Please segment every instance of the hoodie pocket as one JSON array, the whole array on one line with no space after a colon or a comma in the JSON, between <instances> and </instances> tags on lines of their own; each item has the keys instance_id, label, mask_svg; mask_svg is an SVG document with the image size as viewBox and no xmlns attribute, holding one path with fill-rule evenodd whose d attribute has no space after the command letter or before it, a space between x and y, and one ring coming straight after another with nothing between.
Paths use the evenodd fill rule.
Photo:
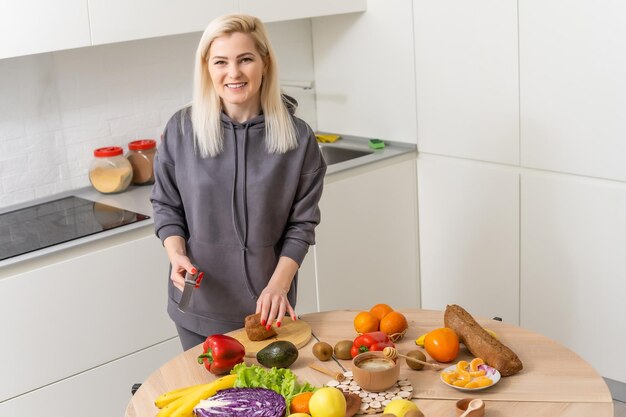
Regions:
<instances>
[{"instance_id":1,"label":"hoodie pocket","mask_svg":"<svg viewBox=\"0 0 626 417\"><path fill-rule=\"evenodd\" d=\"M195 289L191 298L188 309L189 313L221 321L235 321L243 323L243 318L247 315L255 312L257 297L267 284L277 264L277 257L273 246L252 248L248 248L245 252L237 245L228 245L212 244L191 239L188 243L188 255L192 262L199 270L204 272L204 277L199 287ZM171 295L174 300L180 299L180 292L176 291Z\"/></svg>"}]
</instances>

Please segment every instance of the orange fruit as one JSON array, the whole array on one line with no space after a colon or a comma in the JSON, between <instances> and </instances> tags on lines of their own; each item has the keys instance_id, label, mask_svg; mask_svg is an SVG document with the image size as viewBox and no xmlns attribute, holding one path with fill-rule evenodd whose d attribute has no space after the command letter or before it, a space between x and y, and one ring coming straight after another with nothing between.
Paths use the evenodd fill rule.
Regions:
<instances>
[{"instance_id":1,"label":"orange fruit","mask_svg":"<svg viewBox=\"0 0 626 417\"><path fill-rule=\"evenodd\" d=\"M379 326L379 319L369 312L364 311L357 314L354 319L354 328L357 333L365 333L377 331Z\"/></svg>"},{"instance_id":2,"label":"orange fruit","mask_svg":"<svg viewBox=\"0 0 626 417\"><path fill-rule=\"evenodd\" d=\"M429 355L435 360L439 362L444 362L444 363L453 361L457 357L459 350L459 340L457 335L453 329L443 327L432 331L425 336L424 347Z\"/></svg>"},{"instance_id":3,"label":"orange fruit","mask_svg":"<svg viewBox=\"0 0 626 417\"><path fill-rule=\"evenodd\" d=\"M408 323L406 317L401 313L393 311L384 316L380 323L380 330L384 332L388 335L396 334L397 333L401 333L408 328Z\"/></svg>"},{"instance_id":4,"label":"orange fruit","mask_svg":"<svg viewBox=\"0 0 626 417\"><path fill-rule=\"evenodd\" d=\"M292 398L290 406L290 413L303 413L310 414L309 407L309 401L314 392L304 392L297 395Z\"/></svg>"},{"instance_id":5,"label":"orange fruit","mask_svg":"<svg viewBox=\"0 0 626 417\"><path fill-rule=\"evenodd\" d=\"M384 316L393 311L394 311L393 308L386 304L376 304L375 306L370 309L370 313L371 313L380 320L382 320Z\"/></svg>"}]
</instances>

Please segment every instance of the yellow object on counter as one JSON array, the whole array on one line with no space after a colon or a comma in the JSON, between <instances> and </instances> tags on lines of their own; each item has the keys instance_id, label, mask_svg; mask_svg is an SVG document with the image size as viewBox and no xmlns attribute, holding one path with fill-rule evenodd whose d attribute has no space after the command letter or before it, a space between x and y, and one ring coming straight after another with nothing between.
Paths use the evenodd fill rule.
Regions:
<instances>
[{"instance_id":1,"label":"yellow object on counter","mask_svg":"<svg viewBox=\"0 0 626 417\"><path fill-rule=\"evenodd\" d=\"M316 138L318 142L323 143L332 143L342 138L341 137L340 135L330 134L316 134Z\"/></svg>"}]
</instances>

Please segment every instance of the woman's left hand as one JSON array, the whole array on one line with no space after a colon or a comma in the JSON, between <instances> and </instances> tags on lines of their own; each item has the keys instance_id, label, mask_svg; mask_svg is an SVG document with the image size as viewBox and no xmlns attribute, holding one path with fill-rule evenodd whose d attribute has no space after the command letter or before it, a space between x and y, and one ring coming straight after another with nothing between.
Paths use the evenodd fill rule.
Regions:
<instances>
[{"instance_id":1,"label":"woman's left hand","mask_svg":"<svg viewBox=\"0 0 626 417\"><path fill-rule=\"evenodd\" d=\"M276 322L276 326L280 327L285 316L288 312L292 320L296 320L295 312L287 297L287 292L279 286L270 283L261 293L257 301L256 313L261 313L261 324L266 326L269 329L275 318Z\"/></svg>"}]
</instances>

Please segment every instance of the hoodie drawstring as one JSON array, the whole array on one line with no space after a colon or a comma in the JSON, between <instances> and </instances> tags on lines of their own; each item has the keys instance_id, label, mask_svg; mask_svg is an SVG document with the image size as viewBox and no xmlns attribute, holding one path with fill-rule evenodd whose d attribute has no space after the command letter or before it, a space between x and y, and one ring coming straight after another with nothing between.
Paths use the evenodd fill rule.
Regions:
<instances>
[{"instance_id":1,"label":"hoodie drawstring","mask_svg":"<svg viewBox=\"0 0 626 417\"><path fill-rule=\"evenodd\" d=\"M250 294L253 299L258 299L258 295L255 292L251 284L247 265L247 235L248 223L247 200L247 155L248 129L249 125L245 124L244 135L243 162L243 181L241 202L243 210L243 226L240 231L238 210L236 208L236 192L238 176L238 168L239 164L238 157L238 149L236 133L234 124L231 121L230 126L233 132L234 144L234 161L235 159L234 169L232 195L231 208L234 230L241 249L242 258L242 267L247 288Z\"/></svg>"}]
</instances>

